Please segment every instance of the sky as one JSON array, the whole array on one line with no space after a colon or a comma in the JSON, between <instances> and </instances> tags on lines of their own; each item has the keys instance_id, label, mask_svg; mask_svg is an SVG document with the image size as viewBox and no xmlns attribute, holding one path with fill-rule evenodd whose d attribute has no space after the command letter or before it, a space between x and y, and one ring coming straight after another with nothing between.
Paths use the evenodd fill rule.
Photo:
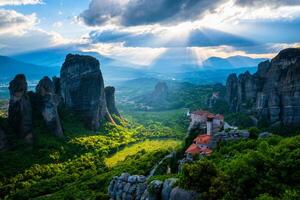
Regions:
<instances>
[{"instance_id":1,"label":"sky","mask_svg":"<svg viewBox=\"0 0 300 200\"><path fill-rule=\"evenodd\" d=\"M271 58L284 48L300 46L300 0L176 0L0 0L0 55L15 55L47 48L73 46L84 52L96 52L102 55L141 66L148 66L167 52L174 52L171 56L178 57L187 55L197 60L199 64L206 59L213 56L225 58L231 56L240 55L255 58Z\"/></svg>"}]
</instances>

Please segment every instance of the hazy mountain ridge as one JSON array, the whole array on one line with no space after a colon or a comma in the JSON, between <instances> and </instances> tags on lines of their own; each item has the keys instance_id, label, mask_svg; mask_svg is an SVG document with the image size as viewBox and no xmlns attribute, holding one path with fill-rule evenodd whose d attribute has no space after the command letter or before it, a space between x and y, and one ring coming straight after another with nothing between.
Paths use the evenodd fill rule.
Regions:
<instances>
[{"instance_id":1,"label":"hazy mountain ridge","mask_svg":"<svg viewBox=\"0 0 300 200\"><path fill-rule=\"evenodd\" d=\"M26 73L29 79L32 80L36 80L40 79L43 75L41 74L46 74L50 76L53 76L58 74L59 73L59 69L55 67L50 67L32 64L27 63L19 61L9 57L4 56L0 56L0 72L1 76L0 78L0 82L6 82L19 73Z\"/></svg>"},{"instance_id":2,"label":"hazy mountain ridge","mask_svg":"<svg viewBox=\"0 0 300 200\"><path fill-rule=\"evenodd\" d=\"M252 58L244 56L230 56L232 57L225 58L215 57L211 57L204 61L203 63L204 69L226 69L248 67L253 67L258 65L259 63L264 61L268 59L262 58Z\"/></svg>"},{"instance_id":3,"label":"hazy mountain ridge","mask_svg":"<svg viewBox=\"0 0 300 200\"><path fill-rule=\"evenodd\" d=\"M18 68L19 66L30 65L44 66L43 69L50 67L55 71L49 75L55 75L59 73L59 69L63 62L67 52L74 54L90 55L96 58L100 61L100 67L110 84L115 84L116 82L145 77L151 77L159 79L173 79L190 82L197 84L205 82L205 83L213 83L217 82L224 83L227 76L231 73L241 73L247 70L254 73L254 68L262 61L266 59L261 58L255 59L243 56L234 56L226 58L211 57L199 64L196 59L192 56L191 52L176 50L168 51L159 56L154 62L147 67L125 62L105 56L95 52L82 52L78 47L68 46L59 47L39 50L11 56L11 58L18 62L12 65L11 68ZM27 74L26 68L24 68L22 72ZM30 74L26 75L30 81ZM173 55L180 53L180 56L175 56ZM36 74L40 74L40 69ZM249 68L253 66L253 70ZM5 61L0 62L5 64ZM217 78L212 76L217 75ZM31 73L35 73L33 70L33 72L29 71ZM229 74L226 70L230 71ZM201 81L195 81L199 79Z\"/></svg>"}]
</instances>

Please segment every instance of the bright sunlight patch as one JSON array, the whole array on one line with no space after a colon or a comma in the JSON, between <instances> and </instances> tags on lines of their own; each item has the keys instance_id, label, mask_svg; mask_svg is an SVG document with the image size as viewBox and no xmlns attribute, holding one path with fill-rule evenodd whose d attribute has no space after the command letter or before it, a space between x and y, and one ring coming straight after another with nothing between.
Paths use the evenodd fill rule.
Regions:
<instances>
[{"instance_id":1,"label":"bright sunlight patch","mask_svg":"<svg viewBox=\"0 0 300 200\"><path fill-rule=\"evenodd\" d=\"M113 156L106 159L105 160L105 164L109 167L114 167L118 162L122 161L128 156L134 155L138 152L142 150L145 150L146 152L157 151L155 150L174 149L174 150L182 143L178 140L173 140L169 139L167 140L149 140L142 142L137 143L130 146L126 147L123 149L114 154Z\"/></svg>"}]
</instances>

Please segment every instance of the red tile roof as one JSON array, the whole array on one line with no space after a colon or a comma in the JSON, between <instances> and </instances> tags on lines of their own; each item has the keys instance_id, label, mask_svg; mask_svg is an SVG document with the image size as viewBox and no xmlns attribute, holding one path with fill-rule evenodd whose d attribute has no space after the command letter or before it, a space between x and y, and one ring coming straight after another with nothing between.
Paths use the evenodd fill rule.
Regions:
<instances>
[{"instance_id":1,"label":"red tile roof","mask_svg":"<svg viewBox=\"0 0 300 200\"><path fill-rule=\"evenodd\" d=\"M199 153L200 151L200 150L196 144L191 144L187 150L184 152L188 153L193 154L193 155Z\"/></svg>"},{"instance_id":2,"label":"red tile roof","mask_svg":"<svg viewBox=\"0 0 300 200\"><path fill-rule=\"evenodd\" d=\"M210 135L202 134L203 135L198 135L194 140L195 143L196 141L196 144L209 144L210 140L211 140L211 136Z\"/></svg>"},{"instance_id":3,"label":"red tile roof","mask_svg":"<svg viewBox=\"0 0 300 200\"><path fill-rule=\"evenodd\" d=\"M193 155L198 154L210 155L212 152L212 150L206 146L210 143L211 137L210 135L202 134L203 135L198 135L194 140L195 143L191 144L187 150L186 149L185 153L189 153ZM201 144L203 144L203 147L201 147Z\"/></svg>"},{"instance_id":4,"label":"red tile roof","mask_svg":"<svg viewBox=\"0 0 300 200\"><path fill-rule=\"evenodd\" d=\"M224 118L224 116L219 114L215 114L217 115L211 113L207 111L199 110L192 112L192 114L204 116L210 118L215 118L221 120L225 119Z\"/></svg>"},{"instance_id":5,"label":"red tile roof","mask_svg":"<svg viewBox=\"0 0 300 200\"><path fill-rule=\"evenodd\" d=\"M206 146L202 147L197 146L199 145L193 144L191 145L190 145L188 149L184 152L187 153L194 155L199 154L207 155L211 155L212 151L211 149Z\"/></svg>"}]
</instances>

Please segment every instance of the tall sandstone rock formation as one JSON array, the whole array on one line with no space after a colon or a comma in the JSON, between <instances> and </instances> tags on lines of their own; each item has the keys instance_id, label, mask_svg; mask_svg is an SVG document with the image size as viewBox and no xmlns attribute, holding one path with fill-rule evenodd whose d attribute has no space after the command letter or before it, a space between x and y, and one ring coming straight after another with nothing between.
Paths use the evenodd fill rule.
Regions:
<instances>
[{"instance_id":1,"label":"tall sandstone rock formation","mask_svg":"<svg viewBox=\"0 0 300 200\"><path fill-rule=\"evenodd\" d=\"M61 69L60 76L60 88L63 99L65 105L76 113L83 121L88 128L95 130L99 128L101 120L107 120L111 122L114 122L109 113L107 107L105 95L104 84L103 78L100 69L100 64L98 60L90 56L75 55L69 54L66 58Z\"/></svg>"},{"instance_id":2,"label":"tall sandstone rock formation","mask_svg":"<svg viewBox=\"0 0 300 200\"><path fill-rule=\"evenodd\" d=\"M55 94L55 86L51 79L48 77L44 77L44 78L40 80L36 88L36 97L37 97L39 101L38 105L39 105L38 111L42 114L43 119L45 122L47 126L54 135L59 137L63 137L63 132L60 121L60 117L59 117L57 108L61 100L59 96Z\"/></svg>"},{"instance_id":3,"label":"tall sandstone rock formation","mask_svg":"<svg viewBox=\"0 0 300 200\"><path fill-rule=\"evenodd\" d=\"M59 102L60 98L54 92L54 87L53 83L50 78L46 77L40 80L36 88L36 92L30 91L27 90L27 83L25 75L19 74L9 83L10 97L8 113L8 121L10 125L19 139L23 139L30 144L33 140L33 133L34 129L33 122L35 120L43 120L53 135L63 137L63 133L57 109Z\"/></svg>"},{"instance_id":4,"label":"tall sandstone rock formation","mask_svg":"<svg viewBox=\"0 0 300 200\"><path fill-rule=\"evenodd\" d=\"M232 112L242 112L256 115L260 119L265 119L271 124L280 124L296 126L300 126L300 49L296 48L290 48L282 51L274 58L270 61L266 61L259 64L257 72L252 75L248 72L242 74L237 77L236 74L232 74L228 77L226 85L227 93L227 101Z\"/></svg>"},{"instance_id":5,"label":"tall sandstone rock formation","mask_svg":"<svg viewBox=\"0 0 300 200\"><path fill-rule=\"evenodd\" d=\"M60 137L64 136L59 114L58 109L59 106L65 106L69 108L76 114L77 114L89 129L95 130L99 128L101 121L105 120L110 122L115 123L109 112L120 117L122 117L115 106L115 87L110 87L104 88L104 83L101 71L100 72L99 61L92 57L69 54L66 59L61 69L61 78L54 77L53 80L46 76L40 80L36 88L36 92L28 91L28 85L24 74L19 74L9 83L10 97L8 116L9 124L13 129L18 138L30 143L33 141L33 134L34 130L33 121L42 120L53 135ZM6 135L2 129L0 131L0 149L4 148L7 142Z\"/></svg>"},{"instance_id":6,"label":"tall sandstone rock formation","mask_svg":"<svg viewBox=\"0 0 300 200\"><path fill-rule=\"evenodd\" d=\"M27 94L28 87L25 75L21 74L15 76L15 77L9 84L10 98L9 105L8 118L9 122L14 129L19 138L23 138L27 142L31 143L33 139L33 130L32 115L32 111L31 102L28 93Z\"/></svg>"},{"instance_id":7,"label":"tall sandstone rock formation","mask_svg":"<svg viewBox=\"0 0 300 200\"><path fill-rule=\"evenodd\" d=\"M115 88L111 86L107 86L106 88L105 86L105 90L106 102L108 110L111 115L115 115L122 119L122 117L117 108L115 102Z\"/></svg>"}]
</instances>

